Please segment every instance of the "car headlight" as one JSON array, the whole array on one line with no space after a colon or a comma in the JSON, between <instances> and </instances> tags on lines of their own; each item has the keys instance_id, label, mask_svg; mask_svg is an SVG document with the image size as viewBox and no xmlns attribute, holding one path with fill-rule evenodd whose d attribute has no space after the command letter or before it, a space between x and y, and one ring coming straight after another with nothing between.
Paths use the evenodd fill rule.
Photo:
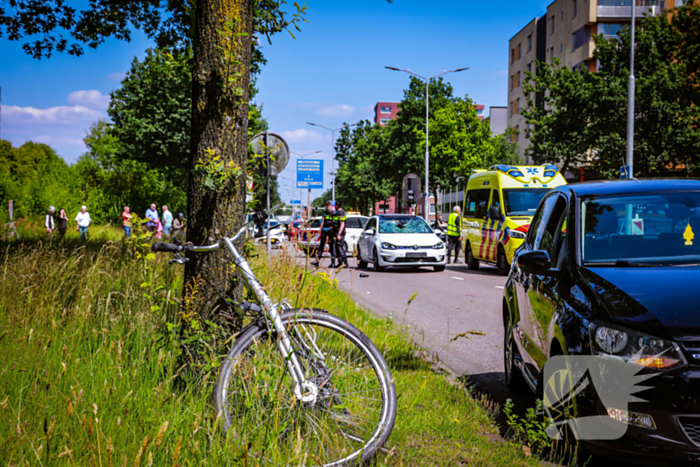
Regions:
<instances>
[{"instance_id":1,"label":"car headlight","mask_svg":"<svg viewBox=\"0 0 700 467\"><path fill-rule=\"evenodd\" d=\"M444 244L441 242L440 242L436 244L431 248L436 249L440 249L444 248Z\"/></svg>"},{"instance_id":2,"label":"car headlight","mask_svg":"<svg viewBox=\"0 0 700 467\"><path fill-rule=\"evenodd\" d=\"M624 361L655 369L666 369L685 363L682 353L676 343L628 329L615 328L605 325L598 325L592 322L589 329L592 355L599 356L618 358Z\"/></svg>"},{"instance_id":3,"label":"car headlight","mask_svg":"<svg viewBox=\"0 0 700 467\"><path fill-rule=\"evenodd\" d=\"M393 250L398 248L394 245L386 242L383 242L381 245L382 249Z\"/></svg>"},{"instance_id":4,"label":"car headlight","mask_svg":"<svg viewBox=\"0 0 700 467\"><path fill-rule=\"evenodd\" d=\"M510 237L510 238L519 239L525 239L527 234L524 232L507 228L506 229L506 235Z\"/></svg>"}]
</instances>

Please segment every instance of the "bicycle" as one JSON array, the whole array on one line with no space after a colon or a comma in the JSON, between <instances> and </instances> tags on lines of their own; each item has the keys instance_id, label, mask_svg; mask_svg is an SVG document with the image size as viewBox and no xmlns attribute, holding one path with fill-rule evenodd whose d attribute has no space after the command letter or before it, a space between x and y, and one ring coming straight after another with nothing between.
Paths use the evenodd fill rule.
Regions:
<instances>
[{"instance_id":1,"label":"bicycle","mask_svg":"<svg viewBox=\"0 0 700 467\"><path fill-rule=\"evenodd\" d=\"M248 456L270 465L303 465L336 466L358 465L373 458L389 437L395 422L397 407L396 391L391 373L383 357L371 340L352 324L323 310L315 309L294 309L285 302L274 303L258 280L247 261L234 244L252 224L262 225L269 214L280 208L283 203L265 213L259 212L231 238L225 237L210 246L195 246L191 243L154 243L152 251L175 253L173 262L184 264L188 259L181 252L209 252L223 247L230 253L246 287L257 299L257 304L246 302L234 305L242 312L256 314L256 319L241 331L220 367L218 379L214 389L214 405L222 423L224 434L233 436Z\"/></svg>"}]
</instances>

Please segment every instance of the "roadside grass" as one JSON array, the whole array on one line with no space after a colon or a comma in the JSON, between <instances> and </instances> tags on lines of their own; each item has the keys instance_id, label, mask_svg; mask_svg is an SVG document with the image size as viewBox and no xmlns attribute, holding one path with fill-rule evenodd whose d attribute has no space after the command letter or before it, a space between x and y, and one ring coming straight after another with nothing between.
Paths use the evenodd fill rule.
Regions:
<instances>
[{"instance_id":1,"label":"roadside grass","mask_svg":"<svg viewBox=\"0 0 700 467\"><path fill-rule=\"evenodd\" d=\"M151 255L139 241L121 241L118 229L105 229L106 238L81 245L71 239L50 242L33 240L29 232L20 243L2 244L0 254L0 352L4 357L0 363L0 462L4 465L258 465L237 446L222 438L210 399L217 369L211 368L197 375L177 367L181 348L171 329L178 324L182 285L182 266L167 266L168 255ZM493 408L487 401L473 399L467 391L433 370L430 362L422 358L406 332L388 320L380 319L358 306L327 276L309 275L288 256L270 259L253 255L252 266L275 300L287 297L293 305L321 307L352 322L373 340L386 357L396 380L399 408L395 430L376 464L381 466L538 465L536 458L525 456L519 448L495 440L497 431L493 423Z\"/></svg>"}]
</instances>

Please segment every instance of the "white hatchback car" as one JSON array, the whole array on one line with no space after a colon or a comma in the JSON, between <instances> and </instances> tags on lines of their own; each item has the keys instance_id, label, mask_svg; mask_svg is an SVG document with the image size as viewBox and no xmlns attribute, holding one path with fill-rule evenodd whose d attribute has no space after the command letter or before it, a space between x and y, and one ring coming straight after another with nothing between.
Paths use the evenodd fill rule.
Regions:
<instances>
[{"instance_id":1,"label":"white hatchback car","mask_svg":"<svg viewBox=\"0 0 700 467\"><path fill-rule=\"evenodd\" d=\"M370 218L358 240L358 267L364 268L371 262L375 271L381 271L388 266L407 267L433 266L436 272L445 270L446 260L446 246L423 219L414 215L384 214Z\"/></svg>"}]
</instances>

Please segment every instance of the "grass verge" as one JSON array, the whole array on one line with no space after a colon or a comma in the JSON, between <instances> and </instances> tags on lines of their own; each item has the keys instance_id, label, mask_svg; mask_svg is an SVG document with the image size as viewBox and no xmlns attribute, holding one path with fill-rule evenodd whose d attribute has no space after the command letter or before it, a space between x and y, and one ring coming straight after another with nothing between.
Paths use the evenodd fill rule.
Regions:
<instances>
[{"instance_id":1,"label":"grass verge","mask_svg":"<svg viewBox=\"0 0 700 467\"><path fill-rule=\"evenodd\" d=\"M238 447L220 437L211 402L212 387L216 377L216 364L195 375L176 366L182 347L171 330L178 325L182 284L181 266L167 266L168 257L149 255L137 242L91 241L81 247L71 242L25 242L3 246L0 259L0 353L5 357L0 364L0 462L4 465L254 465ZM492 422L492 408L487 401L473 399L465 389L448 382L444 376L431 370L430 363L418 357L408 335L389 321L382 320L355 305L329 277L309 275L285 256L269 261L262 257L252 258L254 268L274 299L285 297L297 305L322 307L356 325L375 342L386 358L396 379L399 407L396 427L377 465L475 466L534 465L538 462L508 444L493 440L497 431Z\"/></svg>"}]
</instances>

